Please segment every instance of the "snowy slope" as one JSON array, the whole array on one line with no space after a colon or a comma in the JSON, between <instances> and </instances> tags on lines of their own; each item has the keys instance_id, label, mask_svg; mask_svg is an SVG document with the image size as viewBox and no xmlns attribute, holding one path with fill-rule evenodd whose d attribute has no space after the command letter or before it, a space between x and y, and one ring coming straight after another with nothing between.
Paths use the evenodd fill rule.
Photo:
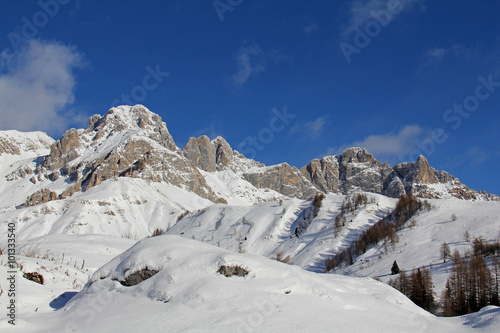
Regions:
<instances>
[{"instance_id":1,"label":"snowy slope","mask_svg":"<svg viewBox=\"0 0 500 333\"><path fill-rule=\"evenodd\" d=\"M167 233L192 238L228 249L236 251L240 250L251 253L275 258L279 251L285 256L290 256L292 261L301 267L315 271L323 272L324 261L326 257L345 247L364 230L391 212L396 200L379 195L369 194L374 201L347 216L347 223L338 237L334 237L334 219L340 212L340 208L345 197L341 195L328 194L323 201L323 206L307 228L301 232L301 236L297 237L294 230L299 227L302 221L312 214L311 201L295 199L280 201L268 202L250 207L219 205L209 207L200 211L193 212L185 217L170 229Z\"/></svg>"},{"instance_id":2,"label":"snowy slope","mask_svg":"<svg viewBox=\"0 0 500 333\"><path fill-rule=\"evenodd\" d=\"M0 131L0 211L4 209L13 209L15 205L21 204L29 194L40 188L40 185L33 184L33 181L37 182L37 178L33 173L37 166L37 158L46 155L50 152L50 145L54 143L53 139L49 137L44 133L38 132Z\"/></svg>"},{"instance_id":3,"label":"snowy slope","mask_svg":"<svg viewBox=\"0 0 500 333\"><path fill-rule=\"evenodd\" d=\"M267 189L256 188L241 176L241 173L237 173L232 170L217 171L212 173L200 170L209 185L214 191L216 195L226 200L229 205L240 206L247 206L257 204L268 201L275 201L286 198L285 196L273 190Z\"/></svg>"},{"instance_id":4,"label":"snowy slope","mask_svg":"<svg viewBox=\"0 0 500 333\"><path fill-rule=\"evenodd\" d=\"M440 256L440 247L444 241L448 244L452 253L456 249L463 255L466 250L470 250L474 237L484 236L487 241L496 241L500 236L500 202L496 201L487 202L483 201L476 202L453 199L442 199L440 200L428 200L434 207L430 212L424 211L415 216L416 226L411 228L407 227L398 233L400 239L394 250L390 249L387 254L382 246L376 247L359 257L354 265L344 270L348 275L377 277L386 282L393 276L389 275L393 261L397 260L399 267L408 271L424 266L430 269L438 296L445 286L447 278L451 268L451 262L444 263ZM472 240L466 243L464 235L467 230ZM451 217L456 214L456 221Z\"/></svg>"},{"instance_id":5,"label":"snowy slope","mask_svg":"<svg viewBox=\"0 0 500 333\"><path fill-rule=\"evenodd\" d=\"M27 241L18 241L19 254L16 260L20 266L16 280L17 284L16 311L17 318L15 327L7 323L5 315L0 318L0 331L17 331L22 332L27 331L40 332L38 322L48 320L55 310L59 309L72 297L81 290L96 270L110 260L127 249L134 244L134 240L106 236L90 235L58 235L35 238ZM0 305L3 309L8 301L6 281L7 271L7 254L0 255L0 286L3 290L0 294ZM21 277L24 273L36 272L42 275L44 279L44 286ZM55 326L52 332L64 332L64 330Z\"/></svg>"},{"instance_id":6,"label":"snowy slope","mask_svg":"<svg viewBox=\"0 0 500 333\"><path fill-rule=\"evenodd\" d=\"M38 156L47 154L50 146L55 141L46 134L42 132L21 132L13 130L7 131L0 131L0 162L8 155L11 157L26 158L30 156Z\"/></svg>"},{"instance_id":7,"label":"snowy slope","mask_svg":"<svg viewBox=\"0 0 500 333\"><path fill-rule=\"evenodd\" d=\"M325 272L325 259L347 248L365 230L392 212L398 200L375 194L367 194L370 199L368 204L346 215L346 225L336 237L334 231L334 222L345 196L328 194L319 213L298 238L295 234L295 229L304 218L311 213L311 202L296 199L283 201L282 206L277 202L270 202L250 207L238 207L222 205L213 206L189 214L172 227L167 233L195 239L234 251L242 251L275 259L279 252L283 257L290 256L290 261L303 268L317 272ZM473 243L464 241L465 230L469 232L472 241L476 236L484 236L487 241L495 241L500 235L500 201L467 201L454 199L429 200L433 207L431 211L421 211L414 218L417 225L411 228L407 225L398 234L399 240L394 250L381 244L372 248L367 253L356 258L353 266L337 268L336 273L358 276L376 277L387 283L390 278L390 269L395 259L401 268L410 270L424 266L430 268L435 286L434 291L439 295L443 289L452 263L443 264L440 258L440 247L443 242L447 242L452 252L456 249L463 254ZM456 214L457 220L452 222L452 214Z\"/></svg>"},{"instance_id":8,"label":"snowy slope","mask_svg":"<svg viewBox=\"0 0 500 333\"><path fill-rule=\"evenodd\" d=\"M136 239L141 239L151 235L156 228L167 229L176 223L179 216L187 211L210 206L211 202L196 195L166 183L157 183L140 179L126 178L121 178L115 181L109 180L88 191L78 193L71 197L63 200L57 200L34 206L16 210L9 210L5 212L0 212L0 221L3 226L12 221L17 224L17 238L22 239L28 239L45 235L70 234L99 234ZM0 238L0 244L4 244L2 238ZM4 232L1 237L6 237Z\"/></svg>"},{"instance_id":9,"label":"snowy slope","mask_svg":"<svg viewBox=\"0 0 500 333\"><path fill-rule=\"evenodd\" d=\"M63 309L44 317L31 316L29 323L23 327L22 332L50 332L59 331L94 332L98 330L104 332L286 332L377 332L467 332L472 330L458 319L441 319L433 316L417 307L401 294L388 286L370 279L311 273L298 268L249 254L239 254L175 236L161 236L142 241L98 270L82 292L72 299ZM156 275L132 287L123 286L120 282L133 273L145 268L157 270ZM223 265L239 265L250 271L246 277L226 277L216 272ZM490 325L485 324L482 329L492 329Z\"/></svg>"}]
</instances>

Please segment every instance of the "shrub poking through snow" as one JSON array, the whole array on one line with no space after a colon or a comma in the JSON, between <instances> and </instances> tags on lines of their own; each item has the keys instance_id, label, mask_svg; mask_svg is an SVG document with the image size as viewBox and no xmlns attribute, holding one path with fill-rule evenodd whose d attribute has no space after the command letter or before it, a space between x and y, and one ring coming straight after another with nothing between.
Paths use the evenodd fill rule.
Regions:
<instances>
[{"instance_id":1,"label":"shrub poking through snow","mask_svg":"<svg viewBox=\"0 0 500 333\"><path fill-rule=\"evenodd\" d=\"M275 258L271 258L278 261L292 265L294 264L292 260L290 255L285 256L283 252L284 251L278 251Z\"/></svg>"},{"instance_id":2,"label":"shrub poking through snow","mask_svg":"<svg viewBox=\"0 0 500 333\"><path fill-rule=\"evenodd\" d=\"M23 277L34 282L38 283L43 285L44 283L44 279L42 275L36 272L31 272L33 273L23 273Z\"/></svg>"},{"instance_id":3,"label":"shrub poking through snow","mask_svg":"<svg viewBox=\"0 0 500 333\"><path fill-rule=\"evenodd\" d=\"M230 277L234 276L234 275L243 277L247 275L249 271L242 267L238 265L228 266L223 265L220 268L217 272L222 275L227 276L225 277Z\"/></svg>"},{"instance_id":4,"label":"shrub poking through snow","mask_svg":"<svg viewBox=\"0 0 500 333\"><path fill-rule=\"evenodd\" d=\"M164 229L156 228L150 237L156 237L161 235L165 232Z\"/></svg>"},{"instance_id":5,"label":"shrub poking through snow","mask_svg":"<svg viewBox=\"0 0 500 333\"><path fill-rule=\"evenodd\" d=\"M124 280L126 281L118 281L124 286L128 286L126 287L134 286L148 279L158 273L158 272L159 271L150 269L146 268L142 269L131 274Z\"/></svg>"}]
</instances>

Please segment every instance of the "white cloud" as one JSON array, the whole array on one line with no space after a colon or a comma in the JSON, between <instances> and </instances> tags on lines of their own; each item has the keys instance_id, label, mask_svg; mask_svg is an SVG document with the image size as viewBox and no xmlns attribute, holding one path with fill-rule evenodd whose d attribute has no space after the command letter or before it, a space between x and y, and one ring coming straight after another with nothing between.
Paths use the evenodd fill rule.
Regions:
<instances>
[{"instance_id":1,"label":"white cloud","mask_svg":"<svg viewBox=\"0 0 500 333\"><path fill-rule=\"evenodd\" d=\"M5 51L0 54L0 129L15 129L23 131L41 130L49 132L65 130L69 122L75 122L75 114L69 108L74 100L74 93L76 82L73 72L74 68L82 66L82 55L76 51L74 47L65 46L59 43L32 40L17 53L9 53Z\"/></svg>"},{"instance_id":2,"label":"white cloud","mask_svg":"<svg viewBox=\"0 0 500 333\"><path fill-rule=\"evenodd\" d=\"M392 133L376 135L371 135L360 141L356 141L336 149L331 147L327 151L328 156L334 153L339 154L345 149L351 147L359 147L367 149L367 151L379 158L383 157L386 158L391 158L411 153L415 148L415 141L424 130L418 125L409 125L404 127L397 133Z\"/></svg>"},{"instance_id":3,"label":"white cloud","mask_svg":"<svg viewBox=\"0 0 500 333\"><path fill-rule=\"evenodd\" d=\"M342 35L346 35L353 31L358 26L361 30L367 22L374 19L370 12L374 11L377 12L388 9L388 5L391 0L353 0L349 8L349 22L347 26L342 30ZM403 10L411 8L415 3L421 3L420 9L426 9L423 5L423 0L399 0L399 7L403 8Z\"/></svg>"},{"instance_id":4,"label":"white cloud","mask_svg":"<svg viewBox=\"0 0 500 333\"><path fill-rule=\"evenodd\" d=\"M236 58L238 69L236 73L231 77L233 84L239 87L243 85L249 78L265 71L267 66L267 61L264 53L258 45L254 43L249 45L246 43L239 48Z\"/></svg>"},{"instance_id":5,"label":"white cloud","mask_svg":"<svg viewBox=\"0 0 500 333\"><path fill-rule=\"evenodd\" d=\"M293 55L274 49L264 52L257 43L250 44L245 41L240 47L237 52L237 56L235 58L237 65L237 72L230 77L230 81L234 86L239 87L243 86L252 76L256 76L266 71L269 63L273 65L274 64L283 62L293 64Z\"/></svg>"},{"instance_id":6,"label":"white cloud","mask_svg":"<svg viewBox=\"0 0 500 333\"><path fill-rule=\"evenodd\" d=\"M319 117L314 120L303 123L299 125L296 125L291 128L290 133L295 134L300 134L306 139L314 140L319 138L322 134L327 123L327 115L325 116Z\"/></svg>"},{"instance_id":7,"label":"white cloud","mask_svg":"<svg viewBox=\"0 0 500 333\"><path fill-rule=\"evenodd\" d=\"M303 28L304 32L306 35L310 35L313 32L317 30L318 30L318 24L317 26L316 22L314 22Z\"/></svg>"},{"instance_id":8,"label":"white cloud","mask_svg":"<svg viewBox=\"0 0 500 333\"><path fill-rule=\"evenodd\" d=\"M477 51L477 47L472 47L468 48L462 45L455 43L451 47L445 48L436 47L428 50L425 54L424 57L428 59L428 62L425 64L430 64L442 62L440 61L447 56L464 57L468 58L474 55Z\"/></svg>"}]
</instances>

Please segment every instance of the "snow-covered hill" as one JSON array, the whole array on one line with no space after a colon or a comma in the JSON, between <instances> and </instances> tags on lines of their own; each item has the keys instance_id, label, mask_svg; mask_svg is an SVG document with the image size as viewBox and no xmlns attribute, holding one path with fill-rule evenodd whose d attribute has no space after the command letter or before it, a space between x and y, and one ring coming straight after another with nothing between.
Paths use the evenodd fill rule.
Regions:
<instances>
[{"instance_id":1,"label":"snow-covered hill","mask_svg":"<svg viewBox=\"0 0 500 333\"><path fill-rule=\"evenodd\" d=\"M81 293L73 297L65 307L43 319L32 317L31 326L22 332L51 332L58 331L95 332L97 328L104 332L274 332L278 331L301 332L370 332L375 331L396 332L467 332L471 330L470 325L463 325L459 319L445 319L435 317L417 307L405 297L385 284L370 279L345 277L337 275L311 273L298 268L253 255L236 253L176 236L161 236L141 241L98 270ZM248 275L227 277L219 273L222 266L231 267L242 267ZM477 315L473 322L479 322L482 315Z\"/></svg>"}]
</instances>

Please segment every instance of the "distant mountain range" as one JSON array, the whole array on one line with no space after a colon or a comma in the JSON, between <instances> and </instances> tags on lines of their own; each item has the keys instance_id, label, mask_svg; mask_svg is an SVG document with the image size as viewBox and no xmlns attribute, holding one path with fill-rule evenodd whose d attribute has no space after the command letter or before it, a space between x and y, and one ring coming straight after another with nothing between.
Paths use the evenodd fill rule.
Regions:
<instances>
[{"instance_id":1,"label":"distant mountain range","mask_svg":"<svg viewBox=\"0 0 500 333\"><path fill-rule=\"evenodd\" d=\"M236 179L247 188L255 187L252 192L269 192L249 199L249 204L283 196L304 199L312 197L316 192L343 194L358 190L374 193L396 198L403 194L411 193L422 198L456 198L468 200L498 200L499 196L469 189L456 178L443 171L439 172L431 167L425 157L421 156L414 162L401 163L391 168L388 164L377 161L369 152L361 148L351 148L344 150L342 154L313 160L300 170L286 163L268 166L247 158L231 148L224 138L220 137L211 140L206 136L190 139L183 149L177 147L165 124L160 117L141 105L113 107L103 116L95 115L90 118L86 129L69 129L57 142L42 133L0 132L0 155L22 156L29 154L40 159L17 164L3 178L13 183L22 179L29 179L32 186L25 186L25 202L14 202L17 207L31 206L41 202L67 198L78 192L86 191L107 180L127 177L144 179L155 182L165 182L198 195L215 203L226 203L239 196L248 197L247 193L230 191L226 188L220 189L221 185L227 187ZM209 175L220 172L230 174L231 182L214 184Z\"/></svg>"}]
</instances>

